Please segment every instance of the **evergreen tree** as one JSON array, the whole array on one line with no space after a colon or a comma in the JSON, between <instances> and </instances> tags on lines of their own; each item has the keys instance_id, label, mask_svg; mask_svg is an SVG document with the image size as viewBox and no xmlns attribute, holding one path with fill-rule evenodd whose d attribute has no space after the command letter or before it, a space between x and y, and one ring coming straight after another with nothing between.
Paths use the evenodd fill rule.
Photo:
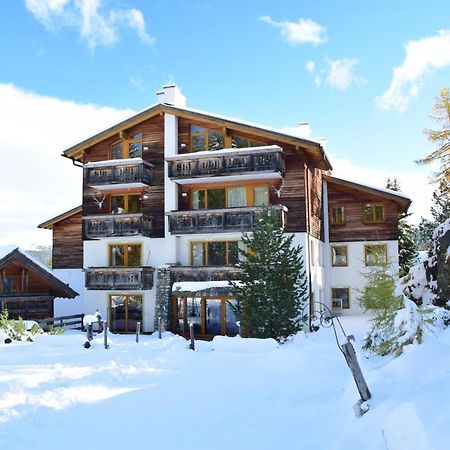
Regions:
<instances>
[{"instance_id":1,"label":"evergreen tree","mask_svg":"<svg viewBox=\"0 0 450 450\"><path fill-rule=\"evenodd\" d=\"M415 264L418 256L415 238L415 228L409 223L407 219L411 214L407 213L403 213L398 216L399 239L398 245L399 247L399 260L400 276L406 275L411 267ZM396 191L400 191L400 185L397 178L387 178L386 188Z\"/></svg>"},{"instance_id":2,"label":"evergreen tree","mask_svg":"<svg viewBox=\"0 0 450 450\"><path fill-rule=\"evenodd\" d=\"M292 247L293 235L287 236L283 232L279 215L276 211L269 209L264 209L258 217L252 233L244 233L241 239L246 249L240 251L244 257L236 266L242 270L239 283L233 283L237 302L237 313L243 326L244 331L251 337L266 338L270 337L282 341L302 329L303 324L300 314L308 296L307 280L301 253L302 247Z\"/></svg>"},{"instance_id":3,"label":"evergreen tree","mask_svg":"<svg viewBox=\"0 0 450 450\"><path fill-rule=\"evenodd\" d=\"M438 96L432 110L431 118L441 124L441 130L436 130L426 129L424 132L430 141L437 144L438 148L423 159L415 161L420 164L428 164L439 161L440 167L439 171L435 175L435 181L450 180L450 92L449 88L442 88L439 96Z\"/></svg>"}]
</instances>

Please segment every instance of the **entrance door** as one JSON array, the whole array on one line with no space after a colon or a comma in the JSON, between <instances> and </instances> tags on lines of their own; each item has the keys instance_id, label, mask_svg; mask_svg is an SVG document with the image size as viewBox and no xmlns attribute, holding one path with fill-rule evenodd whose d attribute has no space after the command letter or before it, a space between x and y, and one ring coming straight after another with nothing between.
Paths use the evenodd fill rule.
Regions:
<instances>
[{"instance_id":1,"label":"entrance door","mask_svg":"<svg viewBox=\"0 0 450 450\"><path fill-rule=\"evenodd\" d=\"M142 322L143 298L139 295L110 295L110 330L113 332L135 332L137 322Z\"/></svg>"}]
</instances>

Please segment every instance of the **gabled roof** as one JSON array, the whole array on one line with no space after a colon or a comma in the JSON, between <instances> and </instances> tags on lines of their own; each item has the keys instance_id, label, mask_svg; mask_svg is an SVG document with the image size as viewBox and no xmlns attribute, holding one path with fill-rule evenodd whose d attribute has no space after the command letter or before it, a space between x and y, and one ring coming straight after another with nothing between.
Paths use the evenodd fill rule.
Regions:
<instances>
[{"instance_id":1,"label":"gabled roof","mask_svg":"<svg viewBox=\"0 0 450 450\"><path fill-rule=\"evenodd\" d=\"M52 270L36 259L22 251L15 245L9 245L7 246L0 247L0 268L3 268L13 262L17 262L31 271L37 276L45 280L50 284L51 284L57 294L55 297L69 298L73 298L80 295L54 275Z\"/></svg>"},{"instance_id":2,"label":"gabled roof","mask_svg":"<svg viewBox=\"0 0 450 450\"><path fill-rule=\"evenodd\" d=\"M361 191L363 191L383 197L397 202L400 206L402 208L402 212L406 212L411 204L411 199L404 194L398 191L389 190L371 186L328 175L323 176L328 182L333 183L344 186Z\"/></svg>"},{"instance_id":3,"label":"gabled roof","mask_svg":"<svg viewBox=\"0 0 450 450\"><path fill-rule=\"evenodd\" d=\"M326 170L332 170L330 162L328 160L321 143L312 139L307 139L272 128L238 119L193 109L183 107L177 107L167 104L156 104L117 124L100 132L65 150L61 155L77 161L82 162L82 158L84 151L91 146L118 133L138 124L152 117L165 113L173 114L179 117L209 121L213 121L224 127L247 133L256 133L260 136L274 139L301 147L313 157L317 162L317 166Z\"/></svg>"},{"instance_id":4,"label":"gabled roof","mask_svg":"<svg viewBox=\"0 0 450 450\"><path fill-rule=\"evenodd\" d=\"M76 214L82 212L82 206L78 206L74 208L65 212L46 221L38 225L38 228L47 229L52 230L54 225L55 224Z\"/></svg>"}]
</instances>

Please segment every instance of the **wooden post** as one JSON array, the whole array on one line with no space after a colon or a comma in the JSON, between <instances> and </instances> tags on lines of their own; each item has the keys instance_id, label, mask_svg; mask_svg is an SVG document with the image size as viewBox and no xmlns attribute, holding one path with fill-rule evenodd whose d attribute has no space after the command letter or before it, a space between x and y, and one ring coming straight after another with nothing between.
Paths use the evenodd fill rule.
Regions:
<instances>
[{"instance_id":1,"label":"wooden post","mask_svg":"<svg viewBox=\"0 0 450 450\"><path fill-rule=\"evenodd\" d=\"M94 340L93 339L93 327L91 323L87 325L87 337L88 341Z\"/></svg>"},{"instance_id":2,"label":"wooden post","mask_svg":"<svg viewBox=\"0 0 450 450\"><path fill-rule=\"evenodd\" d=\"M371 398L371 394L363 375L357 359L355 351L350 341L349 341L341 345L342 350L344 354L346 361L352 373L354 379L362 401L366 401Z\"/></svg>"},{"instance_id":3,"label":"wooden post","mask_svg":"<svg viewBox=\"0 0 450 450\"><path fill-rule=\"evenodd\" d=\"M103 322L104 344L104 348L106 349L109 349L107 333L107 322L105 319Z\"/></svg>"},{"instance_id":4,"label":"wooden post","mask_svg":"<svg viewBox=\"0 0 450 450\"><path fill-rule=\"evenodd\" d=\"M84 325L84 318L85 314L81 314L81 331L84 331L85 330Z\"/></svg>"},{"instance_id":5,"label":"wooden post","mask_svg":"<svg viewBox=\"0 0 450 450\"><path fill-rule=\"evenodd\" d=\"M101 333L103 330L103 322L100 315L97 316L98 324L98 333Z\"/></svg>"},{"instance_id":6,"label":"wooden post","mask_svg":"<svg viewBox=\"0 0 450 450\"><path fill-rule=\"evenodd\" d=\"M158 318L158 335L159 339L162 339L162 319L160 315Z\"/></svg>"},{"instance_id":7,"label":"wooden post","mask_svg":"<svg viewBox=\"0 0 450 450\"><path fill-rule=\"evenodd\" d=\"M195 347L194 330L194 325L191 321L189 324L190 338L190 346L189 348L194 351L195 351Z\"/></svg>"},{"instance_id":8,"label":"wooden post","mask_svg":"<svg viewBox=\"0 0 450 450\"><path fill-rule=\"evenodd\" d=\"M136 343L139 343L140 328L141 324L139 321L136 324Z\"/></svg>"}]
</instances>

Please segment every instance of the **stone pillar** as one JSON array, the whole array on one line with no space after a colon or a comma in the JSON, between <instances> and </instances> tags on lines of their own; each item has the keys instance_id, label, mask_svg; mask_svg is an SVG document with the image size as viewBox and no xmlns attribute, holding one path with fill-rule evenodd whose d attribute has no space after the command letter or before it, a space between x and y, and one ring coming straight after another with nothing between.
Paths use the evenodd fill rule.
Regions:
<instances>
[{"instance_id":1,"label":"stone pillar","mask_svg":"<svg viewBox=\"0 0 450 450\"><path fill-rule=\"evenodd\" d=\"M161 317L163 330L170 330L172 327L172 306L171 301L172 279L172 272L170 266L158 267L156 271L156 298L155 305L154 328L156 331L158 328L158 317Z\"/></svg>"}]
</instances>

